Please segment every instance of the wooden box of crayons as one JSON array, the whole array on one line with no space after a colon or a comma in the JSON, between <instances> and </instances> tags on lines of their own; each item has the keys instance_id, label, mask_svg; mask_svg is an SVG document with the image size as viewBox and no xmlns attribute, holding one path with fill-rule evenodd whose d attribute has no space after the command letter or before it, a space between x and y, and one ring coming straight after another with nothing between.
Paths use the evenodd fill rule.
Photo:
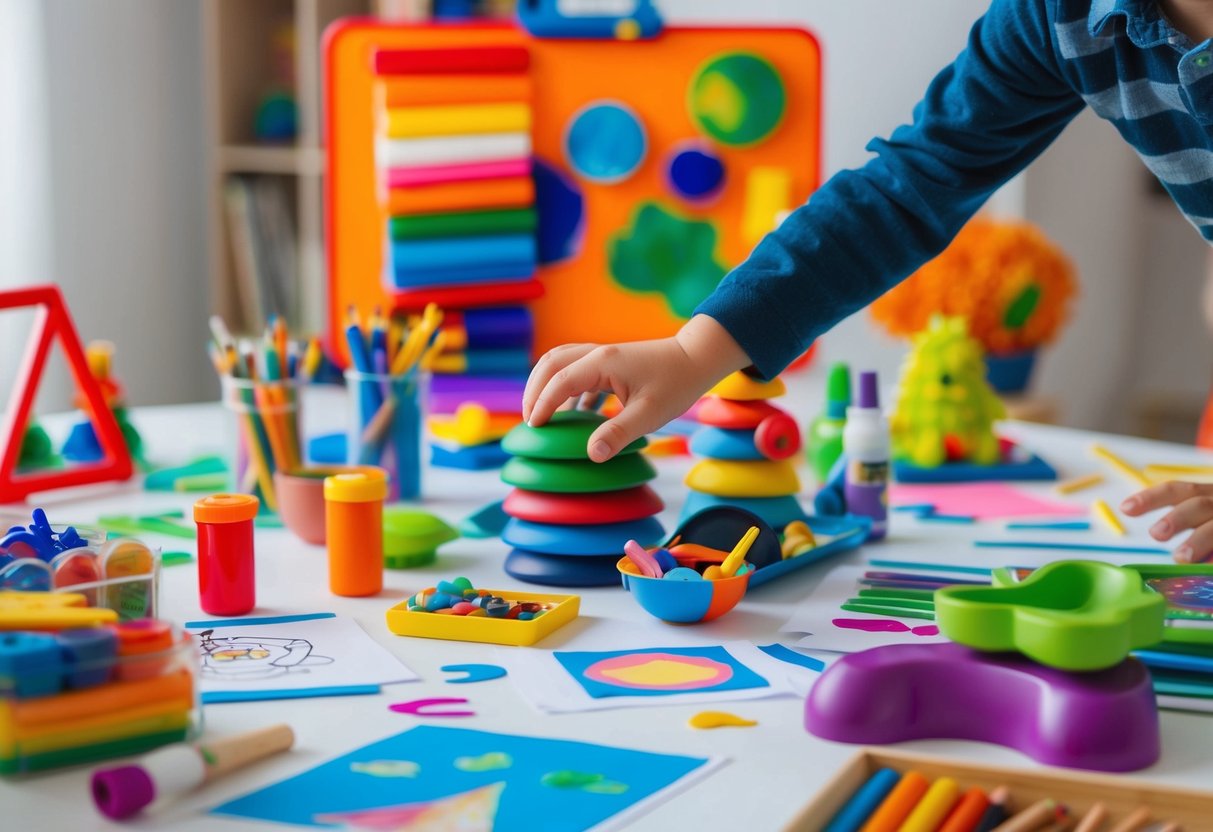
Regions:
<instances>
[{"instance_id":1,"label":"wooden box of crayons","mask_svg":"<svg viewBox=\"0 0 1213 832\"><path fill-rule=\"evenodd\" d=\"M1131 777L1043 767L1025 770L867 747L855 754L785 828L785 832L821 832L875 772L887 767L901 774L914 770L931 782L945 776L955 780L962 794L976 786L988 795L1002 786L1009 793L1006 805L1010 817L1048 798L1067 808L1068 825L1057 826L1048 822L1028 829L1082 828L1081 822L1097 803L1106 808L1106 821L1094 827L1102 832L1119 829L1125 821L1143 809L1149 809L1149 820L1126 827L1139 832L1164 829L1191 832L1213 829L1213 793L1155 785ZM902 828L899 822L890 829ZM937 828L950 828L941 823Z\"/></svg>"}]
</instances>

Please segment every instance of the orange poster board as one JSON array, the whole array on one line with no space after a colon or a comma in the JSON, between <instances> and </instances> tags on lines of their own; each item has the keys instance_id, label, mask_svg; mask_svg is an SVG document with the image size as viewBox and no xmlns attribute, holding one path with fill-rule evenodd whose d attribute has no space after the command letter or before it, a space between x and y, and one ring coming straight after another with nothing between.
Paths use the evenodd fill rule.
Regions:
<instances>
[{"instance_id":1,"label":"orange poster board","mask_svg":"<svg viewBox=\"0 0 1213 832\"><path fill-rule=\"evenodd\" d=\"M343 351L341 331L346 308L354 304L362 314L396 305L382 278L387 218L377 193L373 56L378 49L522 46L529 50L533 100L531 138L536 157L568 174L582 192L584 211L581 244L573 258L537 269L546 293L529 304L535 315L536 356L557 344L575 341L614 342L672 334L682 322L661 293L623 288L609 273L607 251L612 237L629 231L639 205L654 202L676 217L710 222L716 231L715 260L726 269L742 261L754 243L745 227L747 184L755 168L780 169L786 180L788 209L803 203L820 182L820 48L808 32L792 29L712 28L668 29L652 41L540 40L511 25L492 24L408 26L357 20L337 23L326 39L327 221L328 229L330 341ZM766 139L749 147L709 142L725 166L721 194L709 204L688 203L670 190L666 170L671 152L683 142L708 140L697 127L688 106L689 85L704 62L739 50L763 57L779 73L787 98L782 120ZM630 178L614 184L597 184L574 174L564 154L564 136L574 116L587 105L602 99L621 103L637 115L647 134L647 156Z\"/></svg>"}]
</instances>

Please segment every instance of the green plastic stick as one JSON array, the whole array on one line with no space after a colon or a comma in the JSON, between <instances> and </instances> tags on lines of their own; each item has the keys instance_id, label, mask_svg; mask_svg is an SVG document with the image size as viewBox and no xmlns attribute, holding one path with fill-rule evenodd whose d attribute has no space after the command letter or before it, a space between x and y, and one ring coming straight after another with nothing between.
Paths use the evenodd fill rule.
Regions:
<instances>
[{"instance_id":1,"label":"green plastic stick","mask_svg":"<svg viewBox=\"0 0 1213 832\"><path fill-rule=\"evenodd\" d=\"M928 620L935 620L934 614L923 611L865 604L848 604L840 605L842 610L850 612L862 613Z\"/></svg>"},{"instance_id":2,"label":"green plastic stick","mask_svg":"<svg viewBox=\"0 0 1213 832\"><path fill-rule=\"evenodd\" d=\"M397 217L390 219L390 232L393 240L453 236L468 236L486 234L529 233L536 228L536 212L532 209L509 209L511 210L482 211Z\"/></svg>"},{"instance_id":3,"label":"green plastic stick","mask_svg":"<svg viewBox=\"0 0 1213 832\"><path fill-rule=\"evenodd\" d=\"M850 598L847 603L862 605L875 605L905 609L911 609L934 612L934 603L929 600L904 599L898 598Z\"/></svg>"}]
</instances>

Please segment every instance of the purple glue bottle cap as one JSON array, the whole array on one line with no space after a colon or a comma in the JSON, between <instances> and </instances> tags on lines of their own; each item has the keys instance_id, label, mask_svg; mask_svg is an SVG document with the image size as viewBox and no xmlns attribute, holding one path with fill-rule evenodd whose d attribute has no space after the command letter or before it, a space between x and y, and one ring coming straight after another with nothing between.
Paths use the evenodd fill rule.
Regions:
<instances>
[{"instance_id":1,"label":"purple glue bottle cap","mask_svg":"<svg viewBox=\"0 0 1213 832\"><path fill-rule=\"evenodd\" d=\"M121 820L135 815L155 800L155 784L145 769L137 765L129 765L96 771L93 775L91 782L91 791L98 810L107 817L114 820Z\"/></svg>"},{"instance_id":2,"label":"purple glue bottle cap","mask_svg":"<svg viewBox=\"0 0 1213 832\"><path fill-rule=\"evenodd\" d=\"M858 407L862 409L879 409L878 377L876 371L865 371L860 373L859 382L859 388Z\"/></svg>"}]
</instances>

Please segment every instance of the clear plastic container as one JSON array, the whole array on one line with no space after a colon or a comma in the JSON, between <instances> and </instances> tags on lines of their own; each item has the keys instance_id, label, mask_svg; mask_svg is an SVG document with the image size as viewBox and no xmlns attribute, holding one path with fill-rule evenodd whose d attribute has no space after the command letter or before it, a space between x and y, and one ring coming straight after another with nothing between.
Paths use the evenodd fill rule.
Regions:
<instances>
[{"instance_id":1,"label":"clear plastic container","mask_svg":"<svg viewBox=\"0 0 1213 832\"><path fill-rule=\"evenodd\" d=\"M17 631L0 633L0 775L15 775L140 753L165 744L190 740L200 733L201 719L197 685L198 653L194 638L163 623L147 620L114 626L66 630L56 633Z\"/></svg>"},{"instance_id":2,"label":"clear plastic container","mask_svg":"<svg viewBox=\"0 0 1213 832\"><path fill-rule=\"evenodd\" d=\"M350 408L347 461L351 465L374 465L387 470L389 487L387 502L419 499L421 495L422 446L425 403L425 393L429 386L430 374L415 370L399 376L365 373L350 369L345 372Z\"/></svg>"},{"instance_id":3,"label":"clear plastic container","mask_svg":"<svg viewBox=\"0 0 1213 832\"><path fill-rule=\"evenodd\" d=\"M262 511L276 513L278 508L273 477L277 470L291 471L301 467L302 458L299 423L300 415L300 398L297 384L293 381L261 381L223 376L222 381L222 401L229 414L229 447L231 452L229 469L232 473L231 491L252 494L260 498Z\"/></svg>"},{"instance_id":4,"label":"clear plastic container","mask_svg":"<svg viewBox=\"0 0 1213 832\"><path fill-rule=\"evenodd\" d=\"M161 550L131 538L116 538L97 545L66 550L48 562L37 558L20 558L0 567L0 589L24 591L48 591L84 594L87 606L114 609L122 622L158 616L161 561Z\"/></svg>"}]
</instances>

